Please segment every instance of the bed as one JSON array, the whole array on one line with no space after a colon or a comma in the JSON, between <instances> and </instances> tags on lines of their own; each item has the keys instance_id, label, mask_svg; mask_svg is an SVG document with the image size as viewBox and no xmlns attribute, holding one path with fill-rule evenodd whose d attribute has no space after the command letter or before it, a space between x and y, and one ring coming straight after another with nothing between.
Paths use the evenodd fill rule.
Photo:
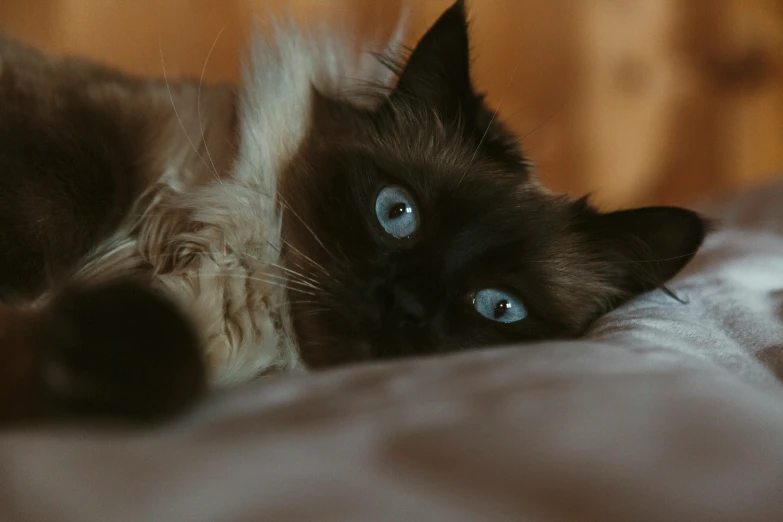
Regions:
<instances>
[{"instance_id":1,"label":"bed","mask_svg":"<svg viewBox=\"0 0 783 522\"><path fill-rule=\"evenodd\" d=\"M722 221L722 228L671 287L684 304L657 290L600 319L586 339L506 348L348 368L306 376L297 375L264 380L230 391L217 393L189 416L155 430L68 428L9 431L0 435L0 522L61 522L425 521L429 522L574 520L597 521L783 521L783 257L783 184L764 186L706 209Z\"/></svg>"}]
</instances>

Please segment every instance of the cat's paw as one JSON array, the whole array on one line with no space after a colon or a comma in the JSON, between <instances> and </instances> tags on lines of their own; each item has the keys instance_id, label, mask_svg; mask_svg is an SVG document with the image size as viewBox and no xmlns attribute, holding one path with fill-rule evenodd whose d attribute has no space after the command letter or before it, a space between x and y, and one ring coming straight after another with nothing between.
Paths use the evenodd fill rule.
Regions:
<instances>
[{"instance_id":1,"label":"cat's paw","mask_svg":"<svg viewBox=\"0 0 783 522\"><path fill-rule=\"evenodd\" d=\"M206 377L199 342L195 330L174 304L144 285L133 281L117 281L94 286L72 288L57 296L41 316L35 336L39 351L38 377L40 397L40 414L45 417L93 417L129 420L156 420L180 413L192 405L205 389Z\"/></svg>"}]
</instances>

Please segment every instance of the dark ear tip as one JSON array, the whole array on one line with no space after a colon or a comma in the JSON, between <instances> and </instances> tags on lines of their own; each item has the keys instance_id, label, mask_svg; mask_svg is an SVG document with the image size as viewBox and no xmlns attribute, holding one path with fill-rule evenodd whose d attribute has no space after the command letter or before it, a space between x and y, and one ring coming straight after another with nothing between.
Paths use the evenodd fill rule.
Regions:
<instances>
[{"instance_id":1,"label":"dark ear tip","mask_svg":"<svg viewBox=\"0 0 783 522\"><path fill-rule=\"evenodd\" d=\"M467 11L466 4L465 0L457 0L446 12L445 14L451 14L455 15L460 19L467 24Z\"/></svg>"},{"instance_id":2,"label":"dark ear tip","mask_svg":"<svg viewBox=\"0 0 783 522\"><path fill-rule=\"evenodd\" d=\"M657 210L665 212L669 215L669 219L675 222L695 236L696 235L701 235L703 240L713 229L713 221L697 212L693 210L681 207L672 207L657 207Z\"/></svg>"},{"instance_id":3,"label":"dark ear tip","mask_svg":"<svg viewBox=\"0 0 783 522\"><path fill-rule=\"evenodd\" d=\"M689 251L692 255L687 257L688 260L693 257L700 248L711 229L711 222L706 218L697 212L683 207L664 206L662 207L652 207L649 210L658 214L666 225L664 230L674 234L667 234L668 236L679 239L679 241L674 241L673 246L679 243L681 248Z\"/></svg>"},{"instance_id":4,"label":"dark ear tip","mask_svg":"<svg viewBox=\"0 0 783 522\"><path fill-rule=\"evenodd\" d=\"M709 235L716 230L717 226L717 222L714 220L694 211L691 211L700 224L702 232L703 239Z\"/></svg>"},{"instance_id":5,"label":"dark ear tip","mask_svg":"<svg viewBox=\"0 0 783 522\"><path fill-rule=\"evenodd\" d=\"M717 218L707 217L701 214L697 214L701 221L704 228L704 232L705 236L707 236L718 230L721 226L720 222Z\"/></svg>"}]
</instances>

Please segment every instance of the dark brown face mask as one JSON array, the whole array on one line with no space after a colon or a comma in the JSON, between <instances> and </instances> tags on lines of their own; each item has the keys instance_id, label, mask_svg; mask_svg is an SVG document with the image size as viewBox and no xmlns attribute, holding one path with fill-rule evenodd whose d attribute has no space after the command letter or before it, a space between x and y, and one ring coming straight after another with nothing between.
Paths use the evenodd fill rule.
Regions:
<instances>
[{"instance_id":1,"label":"dark brown face mask","mask_svg":"<svg viewBox=\"0 0 783 522\"><path fill-rule=\"evenodd\" d=\"M343 102L316 95L311 134L281 180L281 195L295 211L283 214L287 264L319 289L301 298L293 286L290 295L294 327L304 361L315 367L362 360L443 352L482 346L581 335L594 319L638 294L659 287L686 265L703 241L707 225L695 212L666 206L600 214L584 200L574 201L548 193L531 178L530 166L514 137L493 115L471 83L468 35L464 2L460 1L447 10L421 40L400 72L396 86L375 110L358 109Z\"/></svg>"}]
</instances>

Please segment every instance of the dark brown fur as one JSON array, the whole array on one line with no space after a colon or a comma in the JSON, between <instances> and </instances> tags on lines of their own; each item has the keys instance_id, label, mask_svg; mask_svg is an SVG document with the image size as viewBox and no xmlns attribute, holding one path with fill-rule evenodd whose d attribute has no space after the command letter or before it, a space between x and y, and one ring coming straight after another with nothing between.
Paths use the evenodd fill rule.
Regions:
<instances>
[{"instance_id":1,"label":"dark brown fur","mask_svg":"<svg viewBox=\"0 0 783 522\"><path fill-rule=\"evenodd\" d=\"M23 421L46 418L99 417L104 418L150 420L165 418L184 410L202 393L206 380L205 371L194 328L167 299L153 292L144 284L128 280L111 282L84 288L72 288L60 293L50 305L37 312L6 308L0 311L0 362L3 370L0 382L0 422Z\"/></svg>"},{"instance_id":2,"label":"dark brown fur","mask_svg":"<svg viewBox=\"0 0 783 522\"><path fill-rule=\"evenodd\" d=\"M294 327L304 361L313 367L581 334L595 318L634 296L662 285L689 261L704 239L705 224L697 215L684 209L658 208L601 214L582 201L570 202L539 187L515 139L496 119L470 83L467 25L461 0L446 12L414 50L389 98L370 111L315 95L312 132L281 178L280 193L293 210L284 212L287 266L321 287L312 300L291 299ZM202 103L213 123L202 141L195 110L182 115L181 127L171 103L196 105L199 86L189 81L173 85L129 77L83 61L51 58L4 38L0 43L0 302L0 421L75 415L154 419L183 410L204 390L205 373L198 338L180 310L139 280L113 281L87 287L69 285L69 277L89 252L126 220L139 196L160 178L169 157L191 154L176 168L195 173L189 183L197 185L228 173L236 141L234 96L229 89L207 88ZM412 237L393 239L380 228L372 205L379 190L388 183L403 185L415 196L423 220ZM470 297L486 286L511 290L528 307L528 317L513 324L498 324L476 314ZM212 173L185 135L201 149L207 141L218 172ZM32 310L24 304L57 287L51 301Z\"/></svg>"},{"instance_id":3,"label":"dark brown fur","mask_svg":"<svg viewBox=\"0 0 783 522\"><path fill-rule=\"evenodd\" d=\"M543 190L532 178L532 172L515 139L500 123L471 84L465 4L460 1L447 11L421 41L400 73L399 83L377 109L367 111L318 96L310 139L283 178L282 195L299 213L287 216L285 227L290 265L324 289L313 298L291 307L302 356L309 365L317 367L362 360L449 351L473 347L581 335L595 318L642 292L655 289L677 273L696 253L706 233L705 223L693 212L675 208L655 208L600 214L583 200L572 202ZM414 196L421 218L420 229L411 237L397 240L380 228L373 205L380 188L389 185L403 186ZM474 311L471 297L482 288L501 288L521 298L528 310L528 318L510 325L489 320Z\"/></svg>"},{"instance_id":4,"label":"dark brown fur","mask_svg":"<svg viewBox=\"0 0 783 522\"><path fill-rule=\"evenodd\" d=\"M0 420L62 414L109 414L149 419L174 411L193 401L203 386L204 370L197 341L183 315L139 282L119 282L97 287L71 287L67 281L85 255L124 221L141 193L162 174L169 154L189 147L171 103L195 103L198 87L195 82L173 83L170 87L161 82L129 77L105 67L77 59L49 57L0 35L0 285L0 301L5 303L0 320ZM220 88L204 88L203 111L219 121L221 137L210 149L221 172L225 170L234 137L233 92ZM54 301L38 311L26 310L26 304L46 291L63 286L67 288ZM58 364L62 375L82 376L74 389L57 387L45 372ZM195 139L198 135L193 117L184 116L182 125ZM196 161L181 166L198 172ZM202 173L203 182L212 177Z\"/></svg>"}]
</instances>

